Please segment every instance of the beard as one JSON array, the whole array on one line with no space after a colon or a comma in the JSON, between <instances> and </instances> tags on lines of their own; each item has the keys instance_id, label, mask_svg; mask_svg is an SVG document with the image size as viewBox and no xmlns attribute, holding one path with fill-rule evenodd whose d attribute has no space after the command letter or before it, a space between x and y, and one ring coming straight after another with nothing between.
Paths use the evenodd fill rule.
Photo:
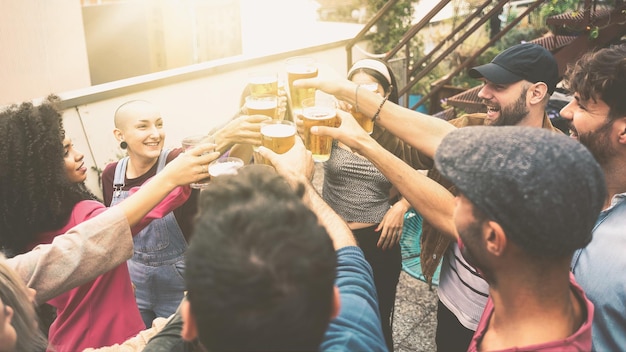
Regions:
<instances>
[{"instance_id":1,"label":"beard","mask_svg":"<svg viewBox=\"0 0 626 352\"><path fill-rule=\"evenodd\" d=\"M610 120L598 129L592 132L578 133L578 141L583 144L591 153L596 160L601 165L606 165L611 159L617 155L616 151L612 147L610 143L610 132L613 126L614 120Z\"/></svg>"},{"instance_id":2,"label":"beard","mask_svg":"<svg viewBox=\"0 0 626 352\"><path fill-rule=\"evenodd\" d=\"M529 111L526 105L526 94L528 89L524 89L517 100L512 104L508 106L500 106L500 113L499 117L495 120L491 121L487 121L487 124L491 126L512 126L517 125L521 121L528 115Z\"/></svg>"}]
</instances>

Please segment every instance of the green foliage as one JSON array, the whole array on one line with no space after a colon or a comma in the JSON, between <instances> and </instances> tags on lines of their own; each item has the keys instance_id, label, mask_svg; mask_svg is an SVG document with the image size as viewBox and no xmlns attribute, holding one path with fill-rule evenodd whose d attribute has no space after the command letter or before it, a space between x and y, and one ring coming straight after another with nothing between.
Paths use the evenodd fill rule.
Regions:
<instances>
[{"instance_id":1,"label":"green foliage","mask_svg":"<svg viewBox=\"0 0 626 352\"><path fill-rule=\"evenodd\" d=\"M400 0L377 22L377 28L371 39L374 52L379 53L384 53L395 47L405 33L410 29L413 12L412 3L415 1L407 0ZM368 9L370 13L376 13L384 6L387 1L381 0L368 0Z\"/></svg>"},{"instance_id":2,"label":"green foliage","mask_svg":"<svg viewBox=\"0 0 626 352\"><path fill-rule=\"evenodd\" d=\"M547 18L547 17L574 11L578 6L580 0L550 0L545 2L547 3L541 7L541 18L543 19ZM541 22L544 23L544 21Z\"/></svg>"}]
</instances>

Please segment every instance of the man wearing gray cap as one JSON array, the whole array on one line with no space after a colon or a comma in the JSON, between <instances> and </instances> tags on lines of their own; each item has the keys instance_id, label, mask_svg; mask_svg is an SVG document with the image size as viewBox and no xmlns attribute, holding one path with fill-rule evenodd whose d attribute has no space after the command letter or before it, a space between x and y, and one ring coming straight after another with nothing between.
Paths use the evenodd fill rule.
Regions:
<instances>
[{"instance_id":1,"label":"man wearing gray cap","mask_svg":"<svg viewBox=\"0 0 626 352\"><path fill-rule=\"evenodd\" d=\"M432 276L443 257L438 293L439 298L438 309L437 344L439 351L457 351L466 349L477 326L488 297L488 285L482 277L465 262L456 244L457 232L453 222L454 196L454 187L441 177L433 167L432 160L435 150L445 135L459 127L478 125L513 125L536 127L556 131L545 112L550 95L555 89L558 79L558 67L554 58L545 48L535 44L523 43L509 48L498 55L489 63L472 69L469 75L483 80L484 84L478 95L487 107L487 113L469 114L447 122L385 101L382 97L357 90L353 83L348 81L326 81L319 79L301 80L294 84L301 86L316 87L354 105L358 102L359 111L372 117L378 126L385 128L395 136L391 140L372 139L348 119L342 117L342 124L339 129L326 128L312 129L339 140L372 162L424 218L421 256L423 273L427 278ZM428 178L407 164L418 165L415 158L424 160L422 169L430 169ZM370 136L377 138L376 131Z\"/></svg>"},{"instance_id":2,"label":"man wearing gray cap","mask_svg":"<svg viewBox=\"0 0 626 352\"><path fill-rule=\"evenodd\" d=\"M593 230L593 242L575 254L571 264L574 275L594 304L596 311L593 324L593 351L617 351L624 350L626 343L626 259L624 254L626 247L626 43L586 54L566 72L565 86L573 92L574 98L561 112L562 117L570 122L571 135L589 149L603 169L609 193L605 200L604 208Z\"/></svg>"},{"instance_id":3,"label":"man wearing gray cap","mask_svg":"<svg viewBox=\"0 0 626 352\"><path fill-rule=\"evenodd\" d=\"M603 205L607 192L601 168L586 148L570 138L541 129L511 126L496 129L480 126L456 130L445 137L436 152L435 167L458 188L454 219L459 235L459 246L465 259L479 271L489 284L489 299L468 351L490 350L577 351L589 351L591 347L591 330L594 308L568 270L574 251L586 246L592 239L592 229Z\"/></svg>"}]
</instances>

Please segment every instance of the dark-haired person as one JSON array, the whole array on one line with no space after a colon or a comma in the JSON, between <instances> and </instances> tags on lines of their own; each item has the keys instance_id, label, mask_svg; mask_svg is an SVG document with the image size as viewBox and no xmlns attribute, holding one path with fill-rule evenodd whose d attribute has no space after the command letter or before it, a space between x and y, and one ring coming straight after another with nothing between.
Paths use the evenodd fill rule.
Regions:
<instances>
[{"instance_id":1,"label":"dark-haired person","mask_svg":"<svg viewBox=\"0 0 626 352\"><path fill-rule=\"evenodd\" d=\"M443 139L435 154L435 165L442 175L452 182L458 189L454 219L459 235L459 246L468 263L477 269L489 284L489 299L468 351L589 351L591 347L591 330L594 313L593 304L589 301L569 270L573 253L588 244L592 238L591 233L607 193L601 168L585 147L564 135L529 127L507 126L498 129L480 126L453 131Z\"/></svg>"},{"instance_id":2,"label":"dark-haired person","mask_svg":"<svg viewBox=\"0 0 626 352\"><path fill-rule=\"evenodd\" d=\"M85 188L83 181L86 179L83 155L74 149L71 141L64 134L62 119L56 104L59 98L52 96L37 107L31 103L13 105L0 113L0 150L3 151L0 157L3 173L1 182L2 243L7 252L13 255L23 253L42 243L51 243L57 235L65 233L76 225L105 211L106 207ZM99 347L124 341L144 328L135 301L125 263L91 281L47 301L57 309L57 317L49 332L50 342L56 351L75 351L86 347ZM188 198L189 188L175 188L158 207L154 209L132 229L136 233L154 218L159 218ZM189 158L182 158L174 170L171 169L166 174L173 179L168 180L161 187L173 189L172 185L180 184L178 181L188 179L189 174L206 174L206 164L217 157L217 153L212 153L206 158L204 166L198 164L195 169L186 170L187 178L175 174L188 165Z\"/></svg>"},{"instance_id":3,"label":"dark-haired person","mask_svg":"<svg viewBox=\"0 0 626 352\"><path fill-rule=\"evenodd\" d=\"M397 286L402 266L402 257L399 243L403 227L404 215L410 207L407 201L396 192L392 185L385 177L370 161L354 152L339 141L333 141L330 157L324 164L324 172L322 197L348 224L373 271L378 299L383 332L389 350L393 352L393 336L392 325ZM388 65L382 61L373 59L362 59L355 62L349 70L347 77L364 89L369 85L375 84L377 93L383 96L388 96L390 101L398 103L397 85L394 73ZM388 133L377 128L376 135L382 138L393 138Z\"/></svg>"},{"instance_id":4,"label":"dark-haired person","mask_svg":"<svg viewBox=\"0 0 626 352\"><path fill-rule=\"evenodd\" d=\"M358 247L348 226L317 194L309 179L314 169L310 152L306 151L299 137L295 145L288 153L277 155L262 146L258 151L272 162L280 176L269 166L253 165L241 169L238 175L217 177L200 196L200 210L192 241L187 253L185 278L188 286L188 300L180 307L183 320L182 337L188 340L198 338L208 350L260 350L387 351L382 334L371 268Z\"/></svg>"},{"instance_id":5,"label":"dark-haired person","mask_svg":"<svg viewBox=\"0 0 626 352\"><path fill-rule=\"evenodd\" d=\"M586 247L575 253L571 265L574 276L595 306L595 312L593 324L593 351L614 351L623 350L626 345L626 280L623 274L626 270L626 200L626 44L620 44L586 54L567 70L565 76L565 85L573 94L573 100L561 110L561 116L569 121L572 137L578 140L589 149L602 168L608 191L603 210L600 215L593 230L593 240Z\"/></svg>"}]
</instances>

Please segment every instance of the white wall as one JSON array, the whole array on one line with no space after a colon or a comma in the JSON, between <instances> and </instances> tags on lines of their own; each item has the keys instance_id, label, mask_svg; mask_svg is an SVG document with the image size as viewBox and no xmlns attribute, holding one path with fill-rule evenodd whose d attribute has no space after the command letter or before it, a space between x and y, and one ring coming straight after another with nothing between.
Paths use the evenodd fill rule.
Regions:
<instances>
[{"instance_id":1,"label":"white wall","mask_svg":"<svg viewBox=\"0 0 626 352\"><path fill-rule=\"evenodd\" d=\"M183 136L205 132L228 121L239 108L239 100L249 72L261 70L274 70L284 77L284 62L285 56L305 55L315 57L320 64L320 75L336 75L345 76L347 70L345 44L339 43L333 47L326 46L318 51L296 52L288 53L273 60L258 63L254 60L233 59L225 60L222 64L238 65L242 68L231 70L221 69L220 63L204 64L200 65L215 65L215 73L194 79L161 85L124 94L110 93L117 88L110 85L103 85L60 94L61 98L70 101L90 100L89 102L70 106L64 111L64 125L68 135L72 138L77 149L85 153L85 162L88 168L95 166L102 169L108 162L117 160L121 153L113 134L113 114L117 107L128 100L137 99L144 99L154 103L162 109L167 135L165 146L178 147ZM96 171L89 170L87 184L92 191L101 194ZM114 83L121 86L127 85L133 82L127 80ZM164 75L169 72L155 74Z\"/></svg>"}]
</instances>

